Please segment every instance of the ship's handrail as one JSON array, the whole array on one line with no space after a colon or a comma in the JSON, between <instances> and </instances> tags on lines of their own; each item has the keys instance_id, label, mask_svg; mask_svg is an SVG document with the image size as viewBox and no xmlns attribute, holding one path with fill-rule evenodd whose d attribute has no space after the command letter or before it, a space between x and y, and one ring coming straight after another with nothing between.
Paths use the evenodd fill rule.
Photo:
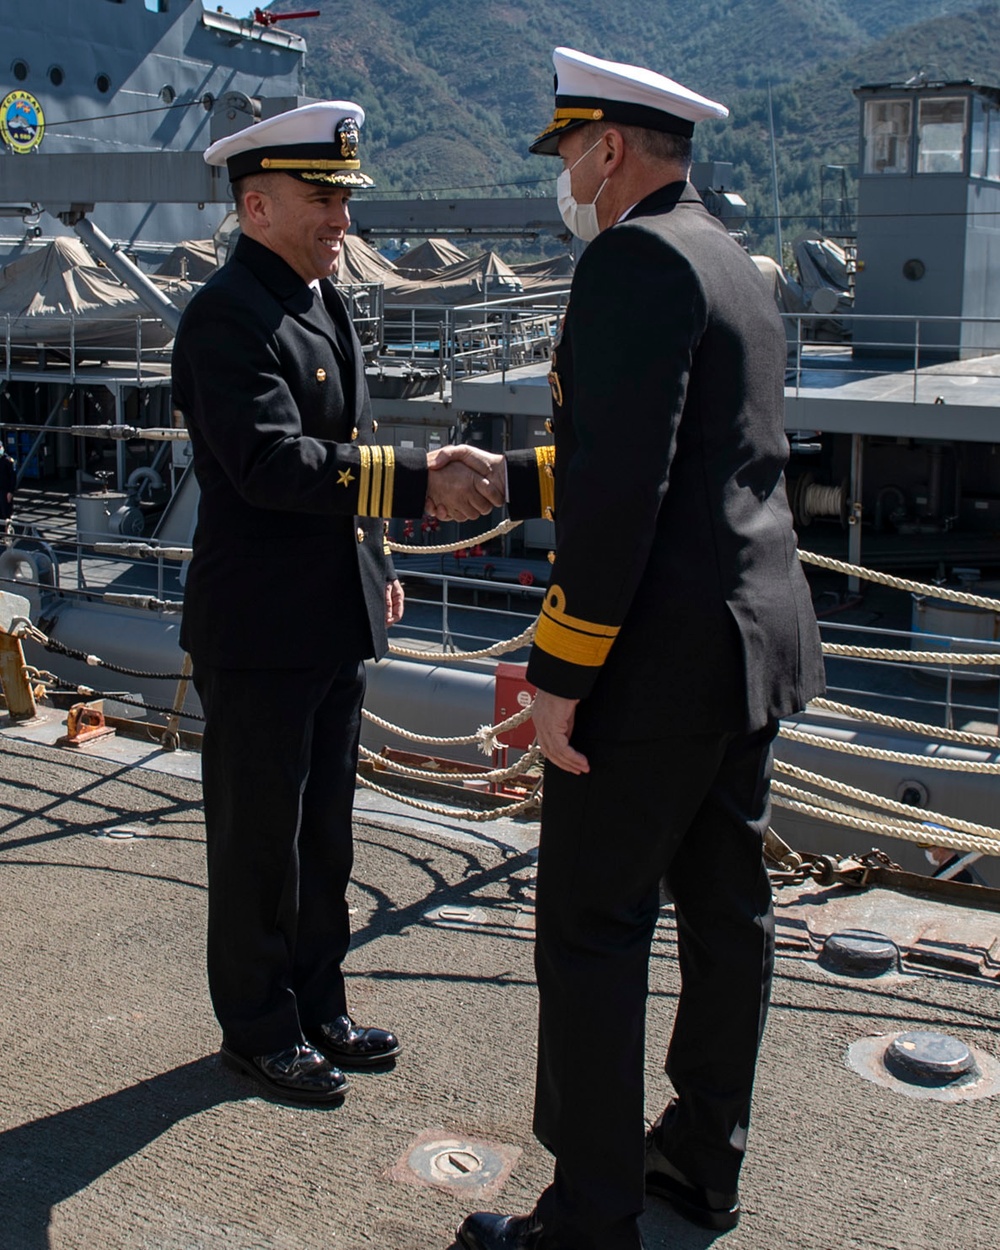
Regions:
<instances>
[{"instance_id":1,"label":"ship's handrail","mask_svg":"<svg viewBox=\"0 0 1000 1250\"><path fill-rule=\"evenodd\" d=\"M944 403L940 383L959 378L962 386L973 380L991 380L1000 384L1000 318L980 316L910 315L798 312L782 314L788 347L786 389L796 396L814 394L818 384L826 391L840 389L853 382L878 378L909 379L908 396L911 403ZM902 397L896 387L891 398L898 403Z\"/></svg>"},{"instance_id":2,"label":"ship's handrail","mask_svg":"<svg viewBox=\"0 0 1000 1250\"><path fill-rule=\"evenodd\" d=\"M413 363L439 368L442 381L453 382L459 376L499 373L503 379L510 369L548 358L568 301L568 287L532 299L521 295L495 299L489 298L456 306L413 303L388 305L385 310L384 343L387 353Z\"/></svg>"},{"instance_id":3,"label":"ship's handrail","mask_svg":"<svg viewBox=\"0 0 1000 1250\"><path fill-rule=\"evenodd\" d=\"M74 313L34 317L9 313L0 314L0 376L7 382L23 376L46 375L48 380L75 383L83 377L91 377L96 367L111 368L119 380L141 383L149 378L151 366L169 364L171 336L159 319L151 316L99 317ZM112 338L116 330L121 341L99 342L101 331Z\"/></svg>"}]
</instances>

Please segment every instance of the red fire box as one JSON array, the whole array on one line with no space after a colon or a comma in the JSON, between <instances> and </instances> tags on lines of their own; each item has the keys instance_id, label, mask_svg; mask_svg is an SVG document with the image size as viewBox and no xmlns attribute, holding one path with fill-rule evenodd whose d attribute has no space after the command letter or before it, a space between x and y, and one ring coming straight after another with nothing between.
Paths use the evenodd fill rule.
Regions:
<instances>
[{"instance_id":1,"label":"red fire box","mask_svg":"<svg viewBox=\"0 0 1000 1250\"><path fill-rule=\"evenodd\" d=\"M499 723L520 711L528 705L536 692L536 688L527 681L525 676L527 665L500 661L495 669L494 724ZM501 734L501 739L507 746L521 750L527 749L534 742L535 732L533 721L529 719L518 726Z\"/></svg>"}]
</instances>

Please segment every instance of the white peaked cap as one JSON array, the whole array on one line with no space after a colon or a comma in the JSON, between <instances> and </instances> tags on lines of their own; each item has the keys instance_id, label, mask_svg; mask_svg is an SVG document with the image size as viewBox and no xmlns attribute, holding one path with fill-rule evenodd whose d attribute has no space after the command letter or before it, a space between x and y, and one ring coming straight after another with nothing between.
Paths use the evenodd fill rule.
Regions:
<instances>
[{"instance_id":1,"label":"white peaked cap","mask_svg":"<svg viewBox=\"0 0 1000 1250\"><path fill-rule=\"evenodd\" d=\"M366 116L361 105L348 101L321 101L291 110L253 124L212 144L204 153L205 162L214 166L226 166L233 181L250 174L264 172L283 172L308 183L350 187L370 187L374 183L369 176L361 172L359 154L359 132Z\"/></svg>"},{"instance_id":2,"label":"white peaked cap","mask_svg":"<svg viewBox=\"0 0 1000 1250\"><path fill-rule=\"evenodd\" d=\"M529 146L533 153L556 155L559 138L568 130L591 121L609 121L690 136L697 121L727 118L729 111L724 105L702 96L669 78L646 68L605 60L565 47L557 47L552 54L555 71L555 114L552 122Z\"/></svg>"}]
</instances>

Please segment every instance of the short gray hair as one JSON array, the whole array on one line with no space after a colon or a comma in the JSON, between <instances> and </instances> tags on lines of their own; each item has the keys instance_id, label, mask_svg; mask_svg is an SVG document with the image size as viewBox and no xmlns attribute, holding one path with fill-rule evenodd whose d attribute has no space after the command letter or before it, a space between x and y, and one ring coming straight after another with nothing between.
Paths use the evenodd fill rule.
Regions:
<instances>
[{"instance_id":1,"label":"short gray hair","mask_svg":"<svg viewBox=\"0 0 1000 1250\"><path fill-rule=\"evenodd\" d=\"M612 127L621 132L628 146L640 154L653 160L690 167L692 157L692 141L690 137L651 129L634 125L596 121L586 123L584 128L591 133L586 137L596 142L598 131L603 132Z\"/></svg>"}]
</instances>

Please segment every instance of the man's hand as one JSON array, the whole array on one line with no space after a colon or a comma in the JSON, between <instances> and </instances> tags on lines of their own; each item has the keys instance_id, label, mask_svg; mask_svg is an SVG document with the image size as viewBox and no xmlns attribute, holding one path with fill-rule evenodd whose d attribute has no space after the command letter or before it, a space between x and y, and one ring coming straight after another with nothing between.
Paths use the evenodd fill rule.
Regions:
<instances>
[{"instance_id":1,"label":"man's hand","mask_svg":"<svg viewBox=\"0 0 1000 1250\"><path fill-rule=\"evenodd\" d=\"M505 503L506 467L502 456L465 445L442 447L428 454L428 467L431 471L428 483L428 497L424 510L439 520L469 520L487 514L491 509Z\"/></svg>"},{"instance_id":2,"label":"man's hand","mask_svg":"<svg viewBox=\"0 0 1000 1250\"><path fill-rule=\"evenodd\" d=\"M385 590L386 612L386 623L387 627L399 622L402 618L404 613L404 601L405 597L403 588L399 580L395 580L386 584Z\"/></svg>"},{"instance_id":3,"label":"man's hand","mask_svg":"<svg viewBox=\"0 0 1000 1250\"><path fill-rule=\"evenodd\" d=\"M538 744L546 759L556 766L575 775L589 773L589 763L586 757L572 748L569 741L572 735L576 710L579 700L560 697L538 689L535 696L532 714Z\"/></svg>"}]
</instances>

